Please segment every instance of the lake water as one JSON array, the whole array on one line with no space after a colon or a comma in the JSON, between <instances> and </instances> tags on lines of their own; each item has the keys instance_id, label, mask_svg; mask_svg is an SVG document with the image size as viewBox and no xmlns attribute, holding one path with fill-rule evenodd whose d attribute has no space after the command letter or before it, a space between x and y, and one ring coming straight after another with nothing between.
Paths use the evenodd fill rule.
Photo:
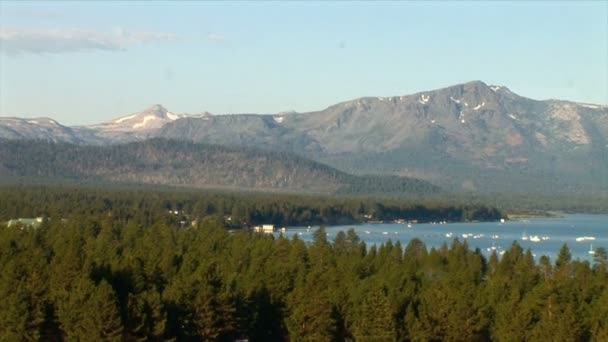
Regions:
<instances>
[{"instance_id":1,"label":"lake water","mask_svg":"<svg viewBox=\"0 0 608 342\"><path fill-rule=\"evenodd\" d=\"M327 226L328 239L333 240L338 232L354 228L358 236L369 245L384 243L390 239L394 242L399 241L404 248L412 238L417 238L423 241L429 250L432 247L439 247L445 242L449 244L457 237L462 241L466 239L471 249L480 248L488 257L494 247L499 254L506 249L516 240L525 250L530 248L536 259L543 255L548 255L553 263L561 246L566 242L571 251L573 260L577 259L593 261L593 255L589 253L590 249L601 247L608 248L608 215L592 215L577 214L565 216L561 218L549 218L507 221L505 223L493 222L457 223L433 224L429 223L412 225L391 223L383 224L366 224L342 226ZM289 227L284 235L290 238L295 234L306 241L311 241L313 233L319 226L309 228L305 227ZM281 233L275 233L276 237Z\"/></svg>"}]
</instances>

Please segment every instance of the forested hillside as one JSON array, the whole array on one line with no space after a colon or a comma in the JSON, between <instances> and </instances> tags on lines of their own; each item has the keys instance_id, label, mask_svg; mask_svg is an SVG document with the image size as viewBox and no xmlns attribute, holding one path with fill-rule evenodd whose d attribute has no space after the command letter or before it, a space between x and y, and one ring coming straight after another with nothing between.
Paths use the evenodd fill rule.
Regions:
<instances>
[{"instance_id":1,"label":"forested hillside","mask_svg":"<svg viewBox=\"0 0 608 342\"><path fill-rule=\"evenodd\" d=\"M321 164L285 152L268 152L242 147L228 147L158 139L148 141L106 146L86 146L38 141L0 141L0 176L25 177L44 180L49 182L55 179L92 180L168 185L193 188L241 189L267 191L331 194L391 194L400 195L437 193L439 188L427 182L407 177L353 176Z\"/></svg>"},{"instance_id":2,"label":"forested hillside","mask_svg":"<svg viewBox=\"0 0 608 342\"><path fill-rule=\"evenodd\" d=\"M421 241L414 239L406 246L391 242L380 246L366 246L351 229L329 241L323 228L317 230L312 243L240 231L229 233L226 218L219 209L224 195L201 196L188 202L189 193L139 193L43 188L25 189L16 187L0 191L0 215L34 215L46 210L49 216L38 229L0 226L0 336L7 341L35 340L54 341L72 340L91 341L177 340L228 341L247 338L251 341L599 341L608 340L608 263L605 249L597 249L594 264L573 260L566 245L554 261L542 256L538 263L515 242L500 259L494 253L487 261L482 253L457 240L438 249L427 249ZM180 220L200 210L195 226L182 228ZM226 197L223 213L238 202ZM321 211L330 216L336 202ZM283 199L270 206L280 210ZM270 198L258 206L271 205ZM376 202L376 208L389 207Z\"/></svg>"},{"instance_id":3,"label":"forested hillside","mask_svg":"<svg viewBox=\"0 0 608 342\"><path fill-rule=\"evenodd\" d=\"M176 223L183 220L190 222L209 216L216 216L223 220L229 218L228 223L237 228L242 228L252 224L268 223L294 226L326 224L330 225L360 223L369 219L390 221L397 219L416 220L420 222L441 221L497 221L505 215L496 208L473 202L450 203L435 201L412 201L364 198L303 196L282 194L230 193L213 192L130 190L103 190L96 188L79 188L71 186L12 186L0 188L0 221L21 217L37 217L42 216L57 219L85 216L114 215L125 223L134 219L145 223L167 218Z\"/></svg>"}]
</instances>

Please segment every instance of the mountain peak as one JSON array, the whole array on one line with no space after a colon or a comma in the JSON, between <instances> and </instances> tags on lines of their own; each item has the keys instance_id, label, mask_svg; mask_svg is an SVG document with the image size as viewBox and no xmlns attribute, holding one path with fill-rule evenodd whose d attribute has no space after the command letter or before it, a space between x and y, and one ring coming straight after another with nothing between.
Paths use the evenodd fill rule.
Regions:
<instances>
[{"instance_id":1,"label":"mountain peak","mask_svg":"<svg viewBox=\"0 0 608 342\"><path fill-rule=\"evenodd\" d=\"M108 123L102 125L103 129L117 130L121 131L146 130L159 128L168 122L176 120L185 116L182 114L174 114L168 111L165 107L160 104L155 104L140 112L135 113L115 119Z\"/></svg>"},{"instance_id":2,"label":"mountain peak","mask_svg":"<svg viewBox=\"0 0 608 342\"><path fill-rule=\"evenodd\" d=\"M145 110L141 113L152 114L159 117L165 117L168 112L168 110L160 104L155 104Z\"/></svg>"},{"instance_id":3,"label":"mountain peak","mask_svg":"<svg viewBox=\"0 0 608 342\"><path fill-rule=\"evenodd\" d=\"M480 80L471 80L473 81L466 82L462 85L469 87L476 87L487 88L488 86L487 84Z\"/></svg>"}]
</instances>

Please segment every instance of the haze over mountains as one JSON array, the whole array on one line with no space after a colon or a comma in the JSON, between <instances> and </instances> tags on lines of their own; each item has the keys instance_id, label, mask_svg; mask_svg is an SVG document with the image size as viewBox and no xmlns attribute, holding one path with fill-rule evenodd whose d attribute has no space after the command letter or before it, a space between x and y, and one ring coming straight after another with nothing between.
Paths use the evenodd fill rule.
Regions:
<instances>
[{"instance_id":1,"label":"haze over mountains","mask_svg":"<svg viewBox=\"0 0 608 342\"><path fill-rule=\"evenodd\" d=\"M339 103L317 112L301 113L213 115L207 113L199 115L174 114L160 105L97 125L74 127L66 127L50 119L0 118L0 139L38 139L82 144L103 145L157 138L164 138L236 147L251 147L273 151L292 152L351 173L399 175L424 179L450 190L537 192L589 192L606 193L608 189L608 107L557 100L538 101L517 95L504 86L490 86L478 80L441 89L394 97L367 97Z\"/></svg>"}]
</instances>

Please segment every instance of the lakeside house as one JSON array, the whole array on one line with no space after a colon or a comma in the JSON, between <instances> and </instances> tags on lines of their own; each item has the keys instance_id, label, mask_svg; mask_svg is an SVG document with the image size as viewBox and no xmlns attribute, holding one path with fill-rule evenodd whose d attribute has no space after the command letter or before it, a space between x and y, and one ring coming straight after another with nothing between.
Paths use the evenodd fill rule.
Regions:
<instances>
[{"instance_id":1,"label":"lakeside house","mask_svg":"<svg viewBox=\"0 0 608 342\"><path fill-rule=\"evenodd\" d=\"M27 227L28 228L37 228L41 225L43 221L43 217L38 217L34 218L22 218L12 219L7 222L7 227L13 227L20 226L22 229Z\"/></svg>"},{"instance_id":2,"label":"lakeside house","mask_svg":"<svg viewBox=\"0 0 608 342\"><path fill-rule=\"evenodd\" d=\"M270 234L274 233L274 225L268 224L263 224L265 225L258 226L254 226L253 231L254 229L254 232Z\"/></svg>"}]
</instances>

